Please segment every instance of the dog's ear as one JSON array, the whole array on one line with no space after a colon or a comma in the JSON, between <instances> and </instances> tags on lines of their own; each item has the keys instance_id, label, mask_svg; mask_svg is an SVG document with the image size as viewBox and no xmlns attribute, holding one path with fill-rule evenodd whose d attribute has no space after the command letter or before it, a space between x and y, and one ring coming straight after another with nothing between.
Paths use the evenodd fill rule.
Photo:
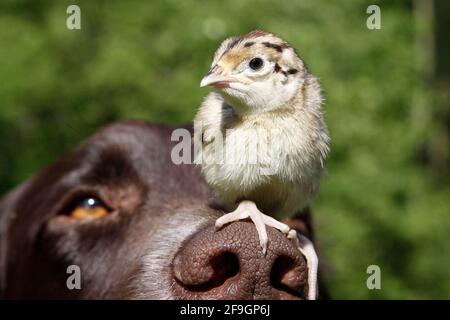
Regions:
<instances>
[{"instance_id":1,"label":"dog's ear","mask_svg":"<svg viewBox=\"0 0 450 320\"><path fill-rule=\"evenodd\" d=\"M0 199L0 299L4 299L4 294L6 286L6 267L7 247L6 243L7 233L8 214L7 203L7 198L5 199Z\"/></svg>"},{"instance_id":2,"label":"dog's ear","mask_svg":"<svg viewBox=\"0 0 450 320\"><path fill-rule=\"evenodd\" d=\"M0 299L4 299L5 292L6 288L6 269L8 250L7 242L8 232L9 218L11 202L11 193L4 198L0 199Z\"/></svg>"},{"instance_id":3,"label":"dog's ear","mask_svg":"<svg viewBox=\"0 0 450 320\"><path fill-rule=\"evenodd\" d=\"M6 195L2 198L0 198L0 299L4 299L6 289L7 285L7 265L8 261L9 241L8 242L9 235L10 223L16 216L18 214L15 209L17 201L21 196L26 185L22 185L17 188Z\"/></svg>"}]
</instances>

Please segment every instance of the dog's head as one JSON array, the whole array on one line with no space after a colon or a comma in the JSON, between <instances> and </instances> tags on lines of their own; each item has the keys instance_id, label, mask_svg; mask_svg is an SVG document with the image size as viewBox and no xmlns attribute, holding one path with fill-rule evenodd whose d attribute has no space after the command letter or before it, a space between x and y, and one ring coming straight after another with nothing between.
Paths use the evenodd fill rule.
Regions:
<instances>
[{"instance_id":1,"label":"dog's head","mask_svg":"<svg viewBox=\"0 0 450 320\"><path fill-rule=\"evenodd\" d=\"M269 227L269 245L266 257L262 254L254 226L248 222L233 223L220 230L214 230L214 221L223 213L208 205L213 196L193 165L175 165L171 159L171 151L175 143L170 141L173 128L136 121L126 121L107 127L89 139L76 150L45 168L22 185L5 196L0 202L0 294L6 298L141 298L159 299L182 298L238 298L243 299L266 298L304 298L307 279L305 259L286 238Z\"/></svg>"}]
</instances>

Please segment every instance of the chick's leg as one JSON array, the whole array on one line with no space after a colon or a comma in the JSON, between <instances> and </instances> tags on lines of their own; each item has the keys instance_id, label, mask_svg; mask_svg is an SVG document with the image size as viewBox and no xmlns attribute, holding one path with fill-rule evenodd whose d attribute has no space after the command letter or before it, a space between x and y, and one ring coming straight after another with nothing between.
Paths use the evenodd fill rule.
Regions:
<instances>
[{"instance_id":1,"label":"chick's leg","mask_svg":"<svg viewBox=\"0 0 450 320\"><path fill-rule=\"evenodd\" d=\"M246 200L239 203L238 207L234 211L223 216L217 219L215 224L216 228L220 228L224 225L232 222L248 218L252 220L255 225L263 252L265 254L267 250L268 238L266 229L266 225L277 229L286 234L289 234L290 228L286 224L282 223L271 217L266 215L259 211L254 202Z\"/></svg>"},{"instance_id":2,"label":"chick's leg","mask_svg":"<svg viewBox=\"0 0 450 320\"><path fill-rule=\"evenodd\" d=\"M302 235L297 233L295 230L291 229L288 234L288 238L294 242L294 243L306 259L308 272L308 300L316 300L318 293L317 277L318 269L318 258L312 242L309 239Z\"/></svg>"}]
</instances>

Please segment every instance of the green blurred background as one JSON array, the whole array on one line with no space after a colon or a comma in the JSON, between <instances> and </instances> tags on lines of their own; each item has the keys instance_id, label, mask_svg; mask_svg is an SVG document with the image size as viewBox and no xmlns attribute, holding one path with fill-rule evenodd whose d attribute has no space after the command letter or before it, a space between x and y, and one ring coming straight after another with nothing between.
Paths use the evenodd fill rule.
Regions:
<instances>
[{"instance_id":1,"label":"green blurred background","mask_svg":"<svg viewBox=\"0 0 450 320\"><path fill-rule=\"evenodd\" d=\"M295 46L314 74L320 78L326 97L326 117L332 137L332 151L327 163L328 173L323 179L320 196L313 206L316 228L326 281L333 298L351 299L392 298L409 299L450 298L450 221L449 216L450 188L448 184L450 53L448 38L450 2L421 0L411 1L250 1L234 0L223 2L184 0L157 1L69 1L1 0L0 10L0 195L26 179L41 167L74 147L104 124L129 117L174 124L191 121L198 105L208 91L199 88L199 81L210 65L213 52L224 38L259 28L279 34ZM81 7L81 30L67 30L66 25L66 7L74 3ZM373 264L380 266L382 273L382 290L368 290L366 268ZM372 3L381 7L381 30L368 30L366 9Z\"/></svg>"}]
</instances>

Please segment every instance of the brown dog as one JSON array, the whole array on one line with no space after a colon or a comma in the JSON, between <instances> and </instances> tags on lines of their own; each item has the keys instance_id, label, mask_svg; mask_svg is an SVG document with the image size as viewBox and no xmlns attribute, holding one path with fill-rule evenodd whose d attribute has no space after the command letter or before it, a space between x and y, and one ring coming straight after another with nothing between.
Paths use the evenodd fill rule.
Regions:
<instances>
[{"instance_id":1,"label":"brown dog","mask_svg":"<svg viewBox=\"0 0 450 320\"><path fill-rule=\"evenodd\" d=\"M125 121L107 127L89 139L72 153L54 162L0 200L0 297L8 299L20 298L81 299L135 298L152 299L300 299L305 297L307 271L304 258L280 232L269 228L268 233L270 240L267 254L263 257L254 226L249 222L237 222L214 231L214 221L223 213L209 204L213 196L193 165L175 165L170 159L171 149L176 144L169 139L174 128L137 121ZM289 220L292 226L311 238L308 214ZM74 275L79 276L80 286L70 287L70 281ZM77 209L81 203L82 213Z\"/></svg>"}]
</instances>

